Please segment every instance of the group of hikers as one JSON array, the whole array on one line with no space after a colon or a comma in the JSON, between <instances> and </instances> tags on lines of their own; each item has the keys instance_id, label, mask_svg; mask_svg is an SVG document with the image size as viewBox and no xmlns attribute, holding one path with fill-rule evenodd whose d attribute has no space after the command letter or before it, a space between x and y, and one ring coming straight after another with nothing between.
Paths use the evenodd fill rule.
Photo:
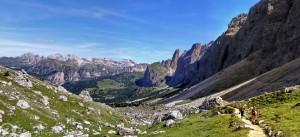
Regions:
<instances>
[{"instance_id":1,"label":"group of hikers","mask_svg":"<svg viewBox=\"0 0 300 137\"><path fill-rule=\"evenodd\" d=\"M251 111L251 115L250 119L252 123L255 123L257 118L258 113L256 107L254 107L256 106L252 107ZM243 105L241 105L240 109L239 109L242 120L245 116L245 106Z\"/></svg>"}]
</instances>

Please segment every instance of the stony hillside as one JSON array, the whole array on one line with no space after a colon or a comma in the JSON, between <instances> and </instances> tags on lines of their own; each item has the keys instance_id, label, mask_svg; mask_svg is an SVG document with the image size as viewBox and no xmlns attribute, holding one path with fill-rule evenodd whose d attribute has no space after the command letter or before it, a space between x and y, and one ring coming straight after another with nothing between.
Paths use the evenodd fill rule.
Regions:
<instances>
[{"instance_id":1,"label":"stony hillside","mask_svg":"<svg viewBox=\"0 0 300 137\"><path fill-rule=\"evenodd\" d=\"M126 72L143 72L146 68L146 64L137 64L131 60L115 61L108 59L100 59L96 58L90 59L82 58L72 55L64 56L60 54L49 55L48 57L41 56L30 53L27 53L19 57L0 57L0 65L20 70L23 69L31 74L50 81L56 84L63 84L70 81L76 81L98 77L103 76L109 76Z\"/></svg>"},{"instance_id":2,"label":"stony hillside","mask_svg":"<svg viewBox=\"0 0 300 137\"><path fill-rule=\"evenodd\" d=\"M6 137L11 136L29 137L32 136L46 137L75 135L73 136L92 136L105 135L110 130L115 130L114 126L110 126L115 124L120 120L119 115L111 108L103 104L91 102L87 96L79 96L71 94L63 88L54 86L51 84L43 82L23 72L17 72L6 68L0 67L0 132L0 136Z\"/></svg>"}]
</instances>

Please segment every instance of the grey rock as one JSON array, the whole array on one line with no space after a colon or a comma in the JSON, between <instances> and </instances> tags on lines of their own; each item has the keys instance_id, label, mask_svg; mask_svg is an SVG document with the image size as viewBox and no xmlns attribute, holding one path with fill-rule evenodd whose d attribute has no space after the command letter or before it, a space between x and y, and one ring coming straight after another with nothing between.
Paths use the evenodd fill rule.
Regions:
<instances>
[{"instance_id":1,"label":"grey rock","mask_svg":"<svg viewBox=\"0 0 300 137\"><path fill-rule=\"evenodd\" d=\"M165 125L167 126L165 127L172 127L175 123L175 121L171 119L169 119L170 120L167 120Z\"/></svg>"},{"instance_id":2,"label":"grey rock","mask_svg":"<svg viewBox=\"0 0 300 137\"><path fill-rule=\"evenodd\" d=\"M134 129L130 128L120 128L118 132L119 134L119 135L123 136L134 135L135 134Z\"/></svg>"},{"instance_id":3,"label":"grey rock","mask_svg":"<svg viewBox=\"0 0 300 137\"><path fill-rule=\"evenodd\" d=\"M24 100L20 100L17 102L17 106L21 108L22 109L26 109L30 108L30 105Z\"/></svg>"},{"instance_id":4,"label":"grey rock","mask_svg":"<svg viewBox=\"0 0 300 137\"><path fill-rule=\"evenodd\" d=\"M83 92L82 90L80 94L79 95L80 97L84 99L84 101L93 101L93 99L90 95L89 91L85 90Z\"/></svg>"},{"instance_id":5,"label":"grey rock","mask_svg":"<svg viewBox=\"0 0 300 137\"><path fill-rule=\"evenodd\" d=\"M68 99L66 96L61 95L60 97L59 95L59 100L61 100L65 102L69 100Z\"/></svg>"},{"instance_id":6,"label":"grey rock","mask_svg":"<svg viewBox=\"0 0 300 137\"><path fill-rule=\"evenodd\" d=\"M64 128L63 126L55 126L51 128L53 133L59 134L59 133L63 132Z\"/></svg>"},{"instance_id":7,"label":"grey rock","mask_svg":"<svg viewBox=\"0 0 300 137\"><path fill-rule=\"evenodd\" d=\"M211 109L225 105L224 104L224 102L222 98L221 97L217 97L213 98L207 97L199 108L202 109Z\"/></svg>"},{"instance_id":8,"label":"grey rock","mask_svg":"<svg viewBox=\"0 0 300 137\"><path fill-rule=\"evenodd\" d=\"M24 132L26 133L22 133L18 136L21 137L31 137L31 133L29 132Z\"/></svg>"},{"instance_id":9,"label":"grey rock","mask_svg":"<svg viewBox=\"0 0 300 137\"><path fill-rule=\"evenodd\" d=\"M113 130L109 130L108 133L109 134L117 134L117 132Z\"/></svg>"},{"instance_id":10,"label":"grey rock","mask_svg":"<svg viewBox=\"0 0 300 137\"><path fill-rule=\"evenodd\" d=\"M26 77L22 72L18 72L16 73L17 75L18 76L10 77L9 78L14 81L20 85L28 88L32 88L33 86L31 81L27 78Z\"/></svg>"},{"instance_id":11,"label":"grey rock","mask_svg":"<svg viewBox=\"0 0 300 137\"><path fill-rule=\"evenodd\" d=\"M46 127L41 124L39 124L35 126L32 128L38 131L43 131L45 128Z\"/></svg>"},{"instance_id":12,"label":"grey rock","mask_svg":"<svg viewBox=\"0 0 300 137\"><path fill-rule=\"evenodd\" d=\"M171 117L175 119L175 120L179 120L183 119L183 117L182 113L178 110L174 110L168 113L169 116L167 117Z\"/></svg>"}]
</instances>

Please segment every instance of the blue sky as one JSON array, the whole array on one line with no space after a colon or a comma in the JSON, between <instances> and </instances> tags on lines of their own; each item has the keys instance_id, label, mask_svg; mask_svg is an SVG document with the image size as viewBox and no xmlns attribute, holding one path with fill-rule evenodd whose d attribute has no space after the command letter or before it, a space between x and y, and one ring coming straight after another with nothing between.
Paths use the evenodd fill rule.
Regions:
<instances>
[{"instance_id":1,"label":"blue sky","mask_svg":"<svg viewBox=\"0 0 300 137\"><path fill-rule=\"evenodd\" d=\"M148 63L163 60L171 57L174 50L178 48L182 50L189 49L193 43L197 42L202 43L206 43L217 38L221 34L225 31L230 20L238 14L248 12L249 8L260 0L0 0L0 56L16 56L26 52L31 52L43 55L47 55L55 53L72 54L84 57L90 57L109 58L117 60L124 59L131 59L137 62L144 62Z\"/></svg>"}]
</instances>

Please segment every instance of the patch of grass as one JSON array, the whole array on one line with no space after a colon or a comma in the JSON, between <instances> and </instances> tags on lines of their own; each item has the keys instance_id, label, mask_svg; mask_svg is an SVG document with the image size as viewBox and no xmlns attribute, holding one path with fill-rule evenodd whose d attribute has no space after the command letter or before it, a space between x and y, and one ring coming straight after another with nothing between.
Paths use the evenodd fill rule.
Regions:
<instances>
[{"instance_id":1,"label":"patch of grass","mask_svg":"<svg viewBox=\"0 0 300 137\"><path fill-rule=\"evenodd\" d=\"M279 131L283 131L283 136L286 137L298 137L300 134L300 107L298 107L300 102L300 91L299 89L289 93L283 92L278 92L270 94L263 95L253 99L249 102L248 103L249 106L256 106L258 109L259 115L258 119L263 120L264 120L267 125L271 126L274 131L275 129L275 132Z\"/></svg>"},{"instance_id":2,"label":"patch of grass","mask_svg":"<svg viewBox=\"0 0 300 137\"><path fill-rule=\"evenodd\" d=\"M165 133L156 135L152 135L150 136L157 137L222 137L226 136L227 137L242 137L247 136L248 132L248 130L246 129L238 130L231 128L230 127L230 123L233 122L241 123L240 119L236 117L233 117L229 115L209 116L211 114L207 113L202 114L198 115L193 115L178 123L176 123L174 127L168 128L161 126L163 125L158 125L154 127L148 129L148 132L156 131L160 131L162 130L167 132Z\"/></svg>"},{"instance_id":3,"label":"patch of grass","mask_svg":"<svg viewBox=\"0 0 300 137\"><path fill-rule=\"evenodd\" d=\"M105 80L98 81L97 84L98 89L106 90L113 89L117 89L124 88L124 84L118 82L114 80L108 79L103 79Z\"/></svg>"}]
</instances>

